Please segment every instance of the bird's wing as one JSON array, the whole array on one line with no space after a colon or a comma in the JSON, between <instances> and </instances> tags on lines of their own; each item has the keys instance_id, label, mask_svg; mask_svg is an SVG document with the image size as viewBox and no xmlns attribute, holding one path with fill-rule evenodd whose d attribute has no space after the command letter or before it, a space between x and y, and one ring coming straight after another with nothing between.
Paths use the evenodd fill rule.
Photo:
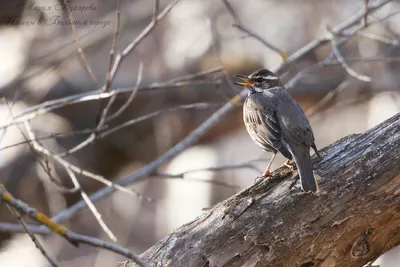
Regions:
<instances>
[{"instance_id":1,"label":"bird's wing","mask_svg":"<svg viewBox=\"0 0 400 267\"><path fill-rule=\"evenodd\" d=\"M301 144L310 147L314 145L314 136L309 122L304 112L300 106L291 97L286 91L283 91L281 95L281 100L279 110L280 122L282 127L285 128L285 138L293 144Z\"/></svg>"},{"instance_id":2,"label":"bird's wing","mask_svg":"<svg viewBox=\"0 0 400 267\"><path fill-rule=\"evenodd\" d=\"M276 111L276 106L271 98L258 94L251 94L246 100L244 107L244 118L247 129L259 146L270 147L279 151L284 156L291 159L291 155L287 149L282 145L282 134L280 125Z\"/></svg>"}]
</instances>

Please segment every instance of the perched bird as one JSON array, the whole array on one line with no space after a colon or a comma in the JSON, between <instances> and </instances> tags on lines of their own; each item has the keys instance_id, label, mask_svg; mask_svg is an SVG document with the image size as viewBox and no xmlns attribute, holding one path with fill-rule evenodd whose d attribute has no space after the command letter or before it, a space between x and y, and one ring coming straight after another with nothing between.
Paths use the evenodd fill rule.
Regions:
<instances>
[{"instance_id":1,"label":"perched bird","mask_svg":"<svg viewBox=\"0 0 400 267\"><path fill-rule=\"evenodd\" d=\"M318 192L318 187L313 172L313 168L310 155L310 147L314 149L315 153L320 157L315 144L313 132L309 122L303 110L285 89L284 85L276 75L267 69L260 69L247 76L235 74L234 76L244 81L234 83L249 89L249 94L243 106L243 117L245 126L249 134L255 143L263 150L274 153L263 175L265 177L270 176L270 167L278 151L289 160L284 165L291 167L289 163L293 158L298 168L302 187L305 192Z\"/></svg>"}]
</instances>

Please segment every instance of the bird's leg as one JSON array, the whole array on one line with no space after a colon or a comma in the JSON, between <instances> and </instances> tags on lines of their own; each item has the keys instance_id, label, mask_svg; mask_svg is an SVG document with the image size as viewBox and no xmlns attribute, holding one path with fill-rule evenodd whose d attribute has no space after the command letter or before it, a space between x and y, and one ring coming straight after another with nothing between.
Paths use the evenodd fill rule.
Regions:
<instances>
[{"instance_id":1,"label":"bird's leg","mask_svg":"<svg viewBox=\"0 0 400 267\"><path fill-rule=\"evenodd\" d=\"M282 166L288 167L292 172L294 168L292 164L290 164L290 160L288 159Z\"/></svg>"},{"instance_id":2,"label":"bird's leg","mask_svg":"<svg viewBox=\"0 0 400 267\"><path fill-rule=\"evenodd\" d=\"M270 175L270 170L272 163L276 156L277 152L275 152L277 151L273 152L273 154L267 166L267 168L265 172L264 172L262 176L265 177L271 176Z\"/></svg>"}]
</instances>

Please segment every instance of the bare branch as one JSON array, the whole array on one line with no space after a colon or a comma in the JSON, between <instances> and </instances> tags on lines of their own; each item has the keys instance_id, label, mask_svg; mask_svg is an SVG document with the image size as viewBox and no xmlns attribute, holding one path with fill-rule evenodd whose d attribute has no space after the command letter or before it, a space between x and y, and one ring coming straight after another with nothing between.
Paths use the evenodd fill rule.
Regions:
<instances>
[{"instance_id":1,"label":"bare branch","mask_svg":"<svg viewBox=\"0 0 400 267\"><path fill-rule=\"evenodd\" d=\"M175 0L167 6L156 18L155 20L151 20L153 21L142 31L140 35L133 40L121 53L118 53L116 58L115 59L113 67L110 76L111 80L113 80L118 69L120 65L128 54L139 44L143 41L143 40L153 29L171 10L180 0Z\"/></svg>"},{"instance_id":2,"label":"bare branch","mask_svg":"<svg viewBox=\"0 0 400 267\"><path fill-rule=\"evenodd\" d=\"M83 189L82 189L80 184L74 173L71 169L67 168L65 168L71 179L75 187L77 187L80 189L80 193L82 198L86 203L97 221L104 231L110 238L112 240L115 242L118 240L109 228L105 223L102 218L102 216L89 198L88 196Z\"/></svg>"},{"instance_id":3,"label":"bare branch","mask_svg":"<svg viewBox=\"0 0 400 267\"><path fill-rule=\"evenodd\" d=\"M339 49L338 46L338 41L336 37L333 37L331 42L332 44L332 50L337 60L341 63L342 67L346 70L349 75L353 76L353 77L365 82L371 82L371 78L368 76L363 75L358 73L354 70L347 64L345 60L341 54Z\"/></svg>"},{"instance_id":4,"label":"bare branch","mask_svg":"<svg viewBox=\"0 0 400 267\"><path fill-rule=\"evenodd\" d=\"M154 22L156 21L159 11L159 4L160 6L159 0L154 0L154 4L153 13L152 22L156 23Z\"/></svg>"},{"instance_id":5,"label":"bare branch","mask_svg":"<svg viewBox=\"0 0 400 267\"><path fill-rule=\"evenodd\" d=\"M98 135L98 138L103 138L111 134L124 128L132 125L142 121L165 113L182 109L204 109L212 107L221 106L221 104L199 103L193 103L195 104L182 105L174 107L172 107L160 110L150 113L135 119L130 120L126 122L104 131Z\"/></svg>"},{"instance_id":6,"label":"bare branch","mask_svg":"<svg viewBox=\"0 0 400 267\"><path fill-rule=\"evenodd\" d=\"M76 44L78 53L85 67L91 78L99 89L100 85L86 57L81 44L80 43L77 33L76 27L74 23L72 23L74 20L71 11L67 8L65 9L68 14L69 19L71 22L71 26L73 33L73 37ZM63 3L65 7L69 5L68 4L67 0L62 0Z\"/></svg>"},{"instance_id":7,"label":"bare branch","mask_svg":"<svg viewBox=\"0 0 400 267\"><path fill-rule=\"evenodd\" d=\"M172 84L183 84L181 83L201 78L208 75L217 73L222 72L224 71L223 67L216 67L214 68L197 73L183 76L165 81L160 83L152 83L151 86L168 86Z\"/></svg>"},{"instance_id":8,"label":"bare branch","mask_svg":"<svg viewBox=\"0 0 400 267\"><path fill-rule=\"evenodd\" d=\"M229 0L222 0L222 2L225 6L227 10L231 15L233 19L235 24L240 25L240 22L239 17L236 12L233 8L231 4L227 1Z\"/></svg>"},{"instance_id":9,"label":"bare branch","mask_svg":"<svg viewBox=\"0 0 400 267\"><path fill-rule=\"evenodd\" d=\"M20 200L16 199L2 187L0 187L0 195L2 200L6 203L14 208L19 212L24 215L28 216L35 221L47 227L47 229L63 237L67 240L72 244L76 246L81 243L109 250L125 256L129 258L142 267L151 267L137 256L130 251L116 244L111 243L92 237L81 235L73 232L68 229L64 226L57 223L44 214L31 207L27 204ZM35 227L28 226L28 231L35 233ZM44 233L43 232L42 228L39 227L40 234ZM7 224L13 228L17 229L18 227ZM1 230L5 230L3 227Z\"/></svg>"},{"instance_id":10,"label":"bare branch","mask_svg":"<svg viewBox=\"0 0 400 267\"><path fill-rule=\"evenodd\" d=\"M113 114L104 119L105 122L109 122L109 121L113 120L122 114L129 106L132 102L140 86L142 80L143 74L143 62L140 62L139 67L138 74L137 78L136 85L133 89L127 101L121 106L119 110L118 110ZM101 123L98 125L102 125Z\"/></svg>"},{"instance_id":11,"label":"bare branch","mask_svg":"<svg viewBox=\"0 0 400 267\"><path fill-rule=\"evenodd\" d=\"M116 22L114 32L111 49L110 48L109 63L105 84L101 90L101 92L103 92L107 91L110 86L112 82L111 72L114 60L115 51L117 39L119 34L120 24L120 0L116 0Z\"/></svg>"},{"instance_id":12,"label":"bare branch","mask_svg":"<svg viewBox=\"0 0 400 267\"><path fill-rule=\"evenodd\" d=\"M285 62L287 59L287 54L283 51L277 47L272 44L268 42L257 34L251 30L239 24L232 24L232 26L247 34L251 37L259 41L268 48L273 51L280 55L283 61Z\"/></svg>"},{"instance_id":13,"label":"bare branch","mask_svg":"<svg viewBox=\"0 0 400 267\"><path fill-rule=\"evenodd\" d=\"M109 98L116 94L123 94L132 92L133 88L119 88L108 92L102 93L97 92L99 91L91 92L87 92L73 95L65 97L58 99L47 101L26 109L21 114L15 115L14 120L10 119L6 124L0 125L0 129L4 129L12 125L24 123L24 121L33 119L50 111L83 102L92 101ZM217 85L221 83L220 79L216 81L201 80L196 81L186 81L168 84L151 85L146 87L139 88L139 91L148 91L172 88L193 86L206 85Z\"/></svg>"},{"instance_id":14,"label":"bare branch","mask_svg":"<svg viewBox=\"0 0 400 267\"><path fill-rule=\"evenodd\" d=\"M5 203L7 207L10 211L17 219L19 223L27 234L28 234L32 241L42 254L48 261L53 267L60 267L60 266L56 261L56 260L51 257L46 251L39 241L32 232L30 232L25 222L18 211L13 207L9 204Z\"/></svg>"}]
</instances>

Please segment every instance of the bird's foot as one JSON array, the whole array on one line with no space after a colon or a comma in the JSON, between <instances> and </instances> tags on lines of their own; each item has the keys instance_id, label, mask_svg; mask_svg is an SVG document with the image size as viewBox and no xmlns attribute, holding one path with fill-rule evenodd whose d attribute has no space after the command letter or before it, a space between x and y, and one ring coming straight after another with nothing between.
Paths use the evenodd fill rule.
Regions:
<instances>
[{"instance_id":1,"label":"bird's foot","mask_svg":"<svg viewBox=\"0 0 400 267\"><path fill-rule=\"evenodd\" d=\"M256 183L267 178L270 178L271 176L271 174L269 170L265 171L261 176L257 176L255 179L255 183Z\"/></svg>"},{"instance_id":2,"label":"bird's foot","mask_svg":"<svg viewBox=\"0 0 400 267\"><path fill-rule=\"evenodd\" d=\"M284 166L290 169L290 171L293 171L294 170L294 166L292 164L290 160L288 160L281 166L283 167Z\"/></svg>"}]
</instances>

